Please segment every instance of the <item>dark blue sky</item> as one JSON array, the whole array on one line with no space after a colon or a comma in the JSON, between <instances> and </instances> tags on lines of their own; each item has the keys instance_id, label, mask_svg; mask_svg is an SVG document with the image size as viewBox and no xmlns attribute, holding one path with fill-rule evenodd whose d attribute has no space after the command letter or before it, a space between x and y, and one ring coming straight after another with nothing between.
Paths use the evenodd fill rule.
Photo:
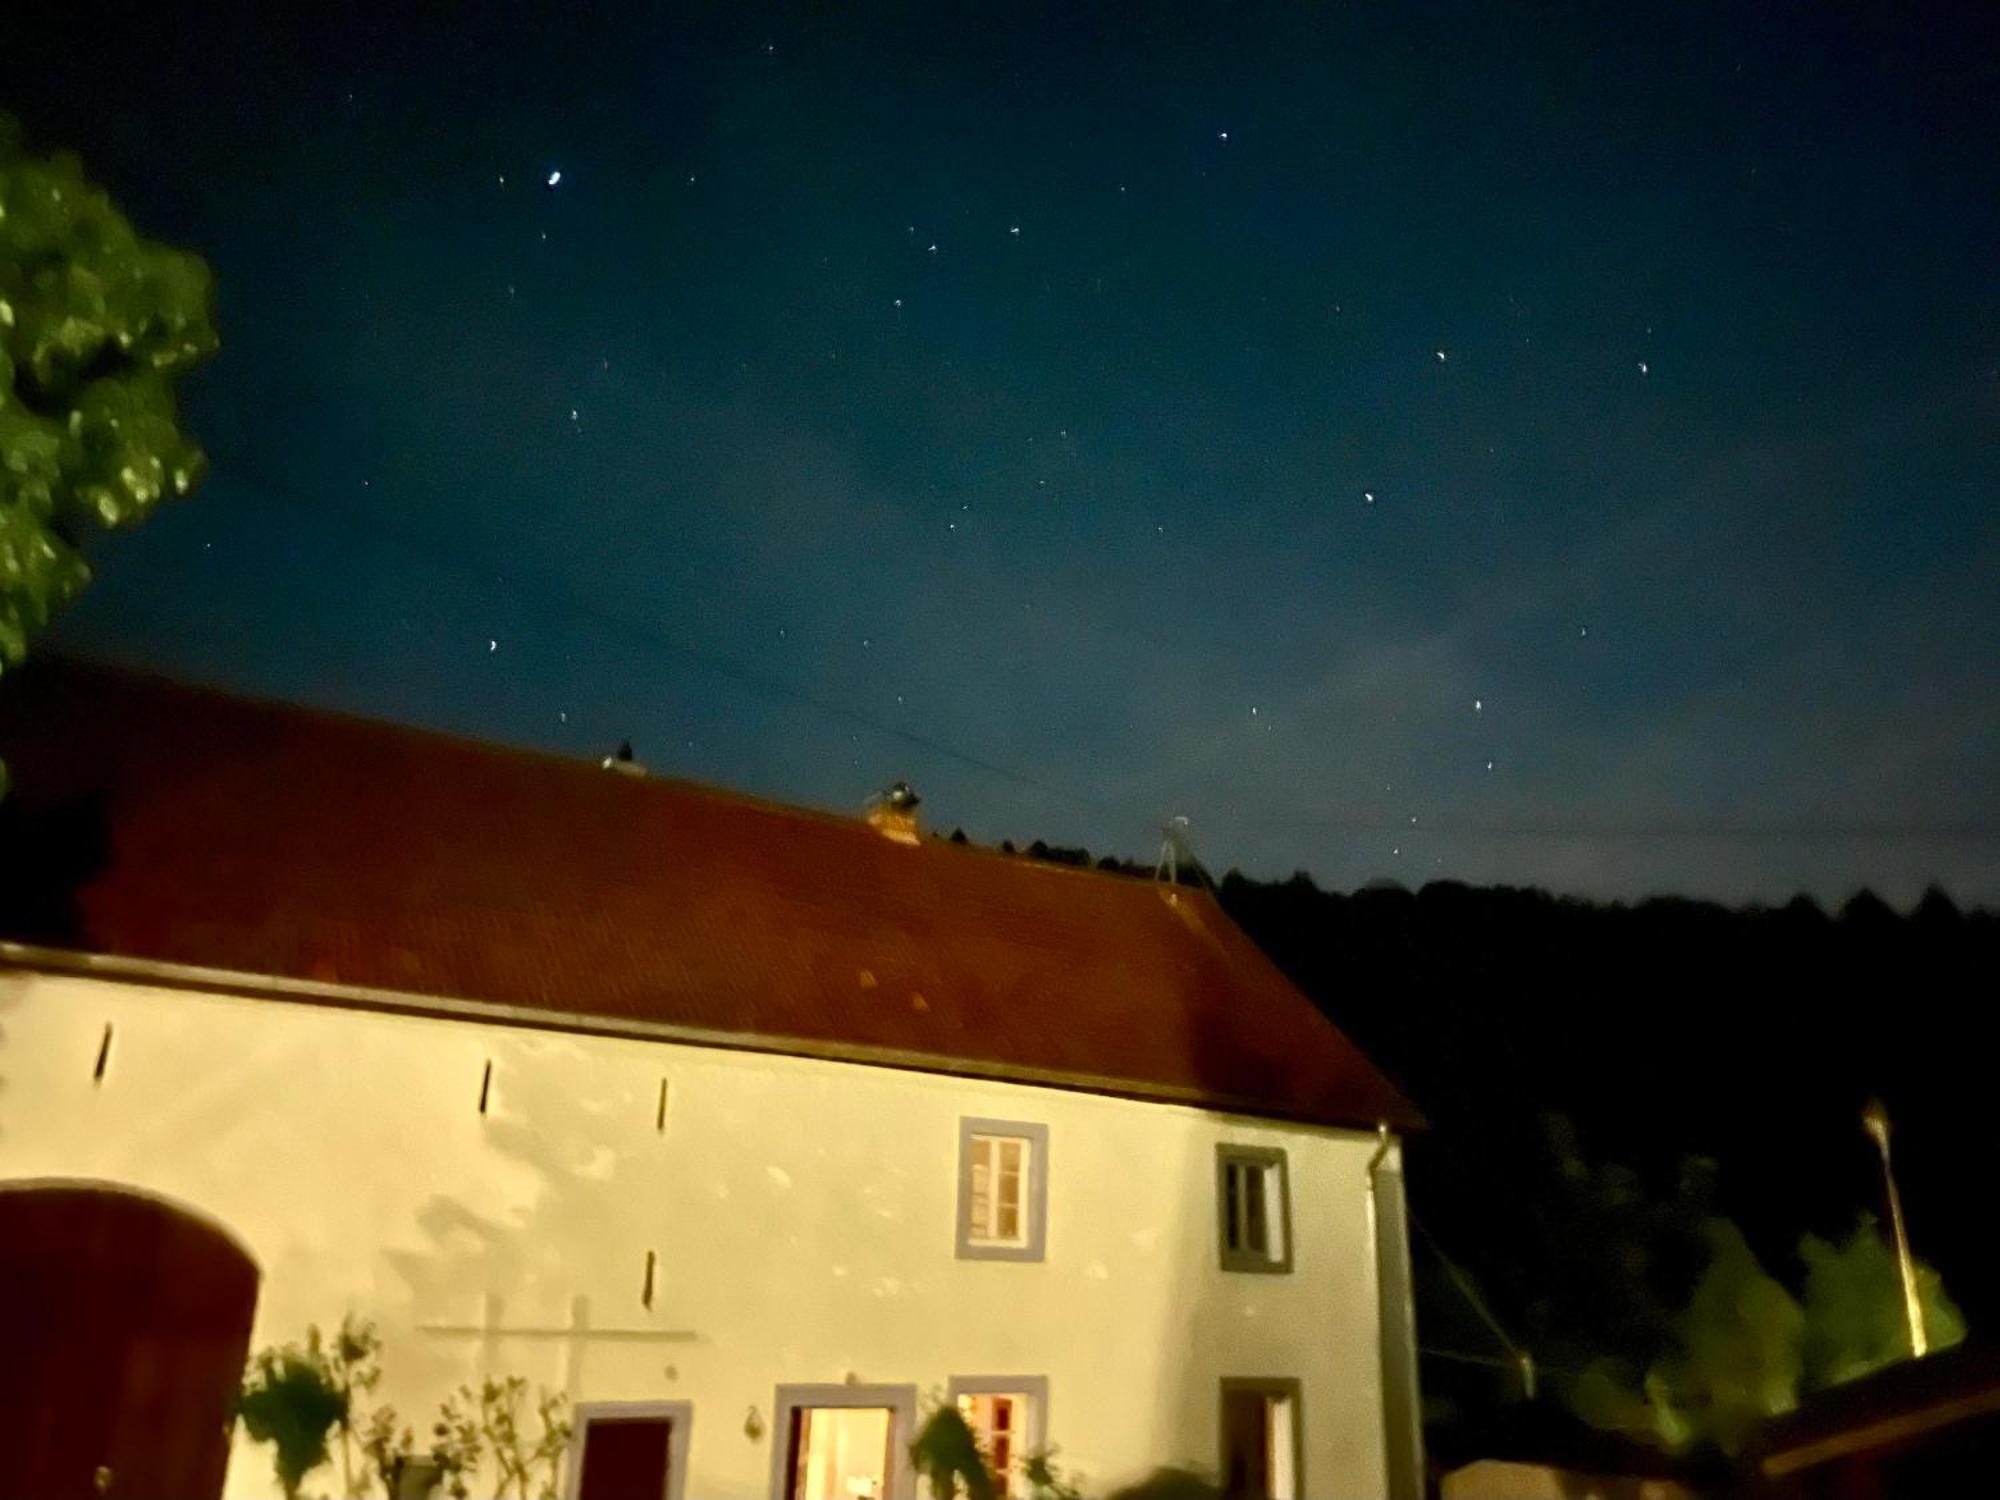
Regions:
<instances>
[{"instance_id":1,"label":"dark blue sky","mask_svg":"<svg viewBox=\"0 0 2000 1500\"><path fill-rule=\"evenodd\" d=\"M58 639L237 687L594 757L626 737L655 768L839 809L907 775L938 826L1150 855L1161 817L1185 813L1207 862L1351 885L1376 877L1527 881L1585 893L1841 898L1864 883L1903 901L1937 878L1963 900L2000 900L2000 25L1991 6L1873 7L1799 5L664 6L365 6L350 14L79 4L29 23L0 56L0 99L42 144L76 146L149 232L200 248L219 273L225 347L187 409L216 466L199 497L99 552L100 580Z\"/></svg>"}]
</instances>

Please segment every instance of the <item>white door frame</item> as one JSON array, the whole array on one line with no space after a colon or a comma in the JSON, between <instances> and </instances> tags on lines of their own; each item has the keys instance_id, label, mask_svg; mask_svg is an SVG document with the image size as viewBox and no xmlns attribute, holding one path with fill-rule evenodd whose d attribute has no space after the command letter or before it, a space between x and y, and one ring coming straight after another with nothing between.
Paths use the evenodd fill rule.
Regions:
<instances>
[{"instance_id":1,"label":"white door frame","mask_svg":"<svg viewBox=\"0 0 2000 1500\"><path fill-rule=\"evenodd\" d=\"M685 1500L692 1421L692 1401L596 1401L576 1404L572 1411L574 1426L564 1500L578 1500L581 1488L586 1429L593 1420L665 1420L669 1427L668 1473L661 1500Z\"/></svg>"}]
</instances>

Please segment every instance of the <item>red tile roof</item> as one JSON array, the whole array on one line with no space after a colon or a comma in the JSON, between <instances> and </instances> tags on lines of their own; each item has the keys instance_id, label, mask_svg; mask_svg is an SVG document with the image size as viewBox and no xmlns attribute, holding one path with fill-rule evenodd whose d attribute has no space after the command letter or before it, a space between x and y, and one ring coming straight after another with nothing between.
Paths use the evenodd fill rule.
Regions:
<instances>
[{"instance_id":1,"label":"red tile roof","mask_svg":"<svg viewBox=\"0 0 2000 1500\"><path fill-rule=\"evenodd\" d=\"M83 816L67 839L92 844L54 943L92 953L520 1008L583 1020L691 1029L726 1043L849 1056L986 1076L1026 1078L1319 1123L1417 1125L1415 1110L1202 892L1036 862L935 839L900 845L855 820L783 807L691 784L609 774L591 765L304 709L254 702L78 662L43 660L7 680L0 698L0 750L15 778L6 820ZM15 909L0 911L5 936L51 939Z\"/></svg>"}]
</instances>

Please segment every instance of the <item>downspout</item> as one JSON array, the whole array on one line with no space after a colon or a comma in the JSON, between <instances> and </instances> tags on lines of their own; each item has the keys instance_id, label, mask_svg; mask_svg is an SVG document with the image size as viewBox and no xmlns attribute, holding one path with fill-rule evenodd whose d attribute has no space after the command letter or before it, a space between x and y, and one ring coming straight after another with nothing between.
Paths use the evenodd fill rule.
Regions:
<instances>
[{"instance_id":1,"label":"downspout","mask_svg":"<svg viewBox=\"0 0 2000 1500\"><path fill-rule=\"evenodd\" d=\"M1425 1471L1409 1234L1400 1156L1393 1168L1386 1165L1395 1141L1387 1122L1377 1123L1377 1145L1367 1165L1370 1217L1373 1228L1378 1302L1378 1334L1387 1500L1424 1500Z\"/></svg>"}]
</instances>

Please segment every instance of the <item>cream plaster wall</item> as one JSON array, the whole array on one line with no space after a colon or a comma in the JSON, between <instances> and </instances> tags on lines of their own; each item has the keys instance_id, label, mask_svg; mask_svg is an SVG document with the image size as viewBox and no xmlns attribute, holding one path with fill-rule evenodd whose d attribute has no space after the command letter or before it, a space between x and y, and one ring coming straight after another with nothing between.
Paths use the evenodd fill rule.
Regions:
<instances>
[{"instance_id":1,"label":"cream plaster wall","mask_svg":"<svg viewBox=\"0 0 2000 1500\"><path fill-rule=\"evenodd\" d=\"M1366 1137L1065 1091L839 1063L149 987L124 980L0 970L0 1178L102 1178L160 1193L224 1223L263 1269L254 1345L290 1339L352 1311L376 1321L386 1338L384 1397L423 1425L449 1388L484 1373L518 1373L584 1400L693 1401L689 1497L752 1500L770 1489L773 1388L807 1382L913 1383L930 1400L953 1374L1048 1376L1048 1438L1097 1491L1164 1463L1216 1464L1220 1378L1288 1375L1302 1380L1306 1494L1318 1500L1382 1494L1384 1456ZM1043 1122L1050 1128L1047 1259L1038 1265L960 1260L953 1255L958 1123L964 1114ZM1288 1276L1229 1274L1217 1269L1214 1146L1219 1141L1283 1147L1289 1153L1296 1271ZM238 1442L229 1495L270 1494L268 1454ZM580 1297L590 1324L619 1338L560 1338ZM497 1316L502 1327L552 1331L538 1336L458 1334ZM106 1077L91 1078L105 1024L115 1029ZM657 1256L653 1308L640 1305L647 1252ZM671 1087L666 1129L654 1127L661 1079ZM486 1063L495 1069L488 1114L476 1108Z\"/></svg>"}]
</instances>

